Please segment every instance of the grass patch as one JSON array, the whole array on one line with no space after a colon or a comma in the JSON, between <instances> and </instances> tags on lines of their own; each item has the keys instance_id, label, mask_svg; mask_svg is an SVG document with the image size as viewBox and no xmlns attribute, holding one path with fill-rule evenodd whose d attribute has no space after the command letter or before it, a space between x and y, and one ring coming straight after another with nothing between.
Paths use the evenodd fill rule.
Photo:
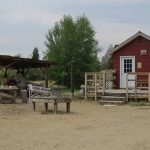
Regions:
<instances>
[{"instance_id":1,"label":"grass patch","mask_svg":"<svg viewBox=\"0 0 150 150\"><path fill-rule=\"evenodd\" d=\"M130 106L137 107L146 107L144 106L149 107L150 107L150 103L143 101L139 102L134 102L130 103Z\"/></svg>"},{"instance_id":2,"label":"grass patch","mask_svg":"<svg viewBox=\"0 0 150 150\"><path fill-rule=\"evenodd\" d=\"M80 93L80 89L75 89L74 91L74 95L73 100L83 100L84 98ZM71 90L69 89L63 89L62 91L62 95L67 96L71 96Z\"/></svg>"}]
</instances>

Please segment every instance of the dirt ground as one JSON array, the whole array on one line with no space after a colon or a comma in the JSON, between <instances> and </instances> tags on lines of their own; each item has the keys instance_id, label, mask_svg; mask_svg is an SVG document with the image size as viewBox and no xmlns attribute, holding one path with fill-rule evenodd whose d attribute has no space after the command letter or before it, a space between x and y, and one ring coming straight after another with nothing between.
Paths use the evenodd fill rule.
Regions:
<instances>
[{"instance_id":1,"label":"dirt ground","mask_svg":"<svg viewBox=\"0 0 150 150\"><path fill-rule=\"evenodd\" d=\"M62 110L57 114L53 114L50 110L47 114L43 112L44 108L42 105L38 105L36 112L33 112L30 104L0 104L0 150L150 150L150 108L135 107L127 105L121 106L102 106L95 102L76 101L71 103L71 113L68 114L64 113L65 105L60 105L58 110ZM52 111L52 106L49 107Z\"/></svg>"}]
</instances>

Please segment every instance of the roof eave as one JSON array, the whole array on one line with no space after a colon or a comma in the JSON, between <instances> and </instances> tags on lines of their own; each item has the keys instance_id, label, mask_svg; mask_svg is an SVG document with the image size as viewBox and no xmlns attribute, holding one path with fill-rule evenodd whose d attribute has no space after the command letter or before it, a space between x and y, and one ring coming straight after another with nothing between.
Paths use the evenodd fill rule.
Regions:
<instances>
[{"instance_id":1,"label":"roof eave","mask_svg":"<svg viewBox=\"0 0 150 150\"><path fill-rule=\"evenodd\" d=\"M140 32L138 32L134 35L129 38L113 49L107 53L107 55L111 55L117 51L121 48L123 47L138 37L141 36L149 40L150 40L150 36L147 35L139 31Z\"/></svg>"}]
</instances>

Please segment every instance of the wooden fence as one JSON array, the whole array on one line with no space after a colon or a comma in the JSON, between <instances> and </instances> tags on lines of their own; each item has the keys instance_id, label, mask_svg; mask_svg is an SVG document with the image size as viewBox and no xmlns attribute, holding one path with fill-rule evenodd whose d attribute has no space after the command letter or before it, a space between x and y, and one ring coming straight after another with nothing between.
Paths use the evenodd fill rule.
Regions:
<instances>
[{"instance_id":1,"label":"wooden fence","mask_svg":"<svg viewBox=\"0 0 150 150\"><path fill-rule=\"evenodd\" d=\"M149 102L150 100L150 73L148 72L136 72L134 73L127 73L126 78L126 100L127 102L129 98L133 98L137 101L138 98L142 99L146 99L144 98L148 99Z\"/></svg>"},{"instance_id":2,"label":"wooden fence","mask_svg":"<svg viewBox=\"0 0 150 150\"><path fill-rule=\"evenodd\" d=\"M149 103L150 101L150 73L148 72L143 72L127 73L126 78L126 89L113 89L115 85L114 84L114 78L115 80L114 72L115 74L114 70L104 70L106 71L96 72L86 72L85 75L85 84L84 89L85 99L87 99L89 97L94 97L94 98L96 101L98 97L100 97L106 93L110 93L111 96L111 93L124 93L126 96L126 101L128 101L130 99L134 99L136 102L138 98L139 99L148 99Z\"/></svg>"},{"instance_id":3,"label":"wooden fence","mask_svg":"<svg viewBox=\"0 0 150 150\"><path fill-rule=\"evenodd\" d=\"M104 94L106 89L112 89L114 86L113 82L114 80L114 70L103 70L105 71L97 72L86 72L85 75L85 99L87 99L89 97L94 97L96 101L97 100L98 94L102 93L101 94L103 95Z\"/></svg>"}]
</instances>

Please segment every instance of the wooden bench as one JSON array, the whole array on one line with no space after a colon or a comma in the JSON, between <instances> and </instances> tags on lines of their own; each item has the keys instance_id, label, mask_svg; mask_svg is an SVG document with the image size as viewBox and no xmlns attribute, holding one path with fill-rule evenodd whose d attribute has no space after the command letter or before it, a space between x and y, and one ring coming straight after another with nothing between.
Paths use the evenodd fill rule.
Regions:
<instances>
[{"instance_id":1,"label":"wooden bench","mask_svg":"<svg viewBox=\"0 0 150 150\"><path fill-rule=\"evenodd\" d=\"M52 103L54 106L54 113L57 113L58 111L58 104L61 103L66 103L66 112L69 113L70 112L70 108L71 98L69 97L56 97L50 96L52 97L44 97L36 98L32 99L33 109L35 112L36 108L36 103L43 103L45 107L45 111L48 111L48 103Z\"/></svg>"},{"instance_id":2,"label":"wooden bench","mask_svg":"<svg viewBox=\"0 0 150 150\"><path fill-rule=\"evenodd\" d=\"M45 107L45 110L48 111L48 103L52 103L54 106L54 113L57 113L58 111L58 104L61 103L66 103L66 112L68 113L70 112L70 108L71 98L69 97L59 95L58 91L56 90L55 92L55 89L52 93L52 91L49 90L51 89L45 88L41 87L43 88L32 86L30 84L29 89L29 94L30 92L29 97L31 103L32 101L33 107L34 112L36 109L36 103L43 103Z\"/></svg>"}]
</instances>

